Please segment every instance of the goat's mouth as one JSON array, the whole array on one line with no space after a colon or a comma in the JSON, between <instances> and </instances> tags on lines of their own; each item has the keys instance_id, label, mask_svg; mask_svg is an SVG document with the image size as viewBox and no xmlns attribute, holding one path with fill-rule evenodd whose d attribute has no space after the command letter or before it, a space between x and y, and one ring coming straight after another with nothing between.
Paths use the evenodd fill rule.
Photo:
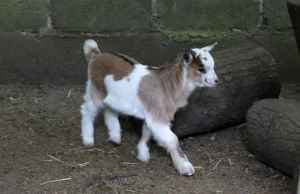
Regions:
<instances>
[{"instance_id":1,"label":"goat's mouth","mask_svg":"<svg viewBox=\"0 0 300 194\"><path fill-rule=\"evenodd\" d=\"M214 87L218 84L214 83L215 84L210 83L206 80L205 79L205 84L209 87Z\"/></svg>"}]
</instances>

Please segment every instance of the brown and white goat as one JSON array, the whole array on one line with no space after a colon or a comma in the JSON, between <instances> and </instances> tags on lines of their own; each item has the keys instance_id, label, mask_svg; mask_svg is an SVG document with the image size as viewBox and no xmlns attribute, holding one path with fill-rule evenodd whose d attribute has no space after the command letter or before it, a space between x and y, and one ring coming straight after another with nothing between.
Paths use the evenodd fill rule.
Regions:
<instances>
[{"instance_id":1,"label":"brown and white goat","mask_svg":"<svg viewBox=\"0 0 300 194\"><path fill-rule=\"evenodd\" d=\"M147 143L152 135L157 143L167 149L171 156L175 167L181 175L191 175L195 172L194 168L180 148L177 136L171 131L170 126L172 120L177 109L186 105L189 95L198 87L215 87L218 81L218 78L214 70L214 60L209 53L217 43L200 49L196 48L187 50L171 64L159 67L150 67L141 64L132 58L120 53L101 53L95 40L86 40L84 44L84 51L88 64L88 79L84 98L84 102L81 107L82 117L82 132L83 144L86 146L94 146L94 129L93 122L100 109L104 109L104 119L108 128L109 140L116 144L121 144L121 130L118 118L118 113L133 116L144 120L142 137L137 147L138 153L138 159L147 163L150 157L149 150Z\"/></svg>"}]
</instances>

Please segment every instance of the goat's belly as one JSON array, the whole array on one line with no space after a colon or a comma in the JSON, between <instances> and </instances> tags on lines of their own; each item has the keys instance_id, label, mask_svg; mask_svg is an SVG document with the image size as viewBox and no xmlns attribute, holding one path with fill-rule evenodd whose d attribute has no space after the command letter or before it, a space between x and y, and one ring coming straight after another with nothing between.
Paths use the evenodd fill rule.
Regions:
<instances>
[{"instance_id":1,"label":"goat's belly","mask_svg":"<svg viewBox=\"0 0 300 194\"><path fill-rule=\"evenodd\" d=\"M136 100L125 98L120 97L120 95L117 95L117 96L109 94L105 99L104 102L105 105L108 106L116 111L126 115L134 116L138 118L143 119L145 118L144 113L145 113L144 108L137 98Z\"/></svg>"},{"instance_id":2,"label":"goat's belly","mask_svg":"<svg viewBox=\"0 0 300 194\"><path fill-rule=\"evenodd\" d=\"M147 75L149 73L145 66L141 65L137 65L131 74L116 82L111 74L105 77L105 84L107 91L107 96L104 100L104 104L119 112L124 114L134 116L143 119L145 118L145 109L141 100L138 95L138 91L140 82L143 76Z\"/></svg>"}]
</instances>

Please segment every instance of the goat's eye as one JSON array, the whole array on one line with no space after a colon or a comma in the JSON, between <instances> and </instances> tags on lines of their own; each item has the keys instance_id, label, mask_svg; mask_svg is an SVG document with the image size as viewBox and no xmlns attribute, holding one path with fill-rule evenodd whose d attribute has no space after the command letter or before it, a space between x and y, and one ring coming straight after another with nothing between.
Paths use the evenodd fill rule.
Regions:
<instances>
[{"instance_id":1,"label":"goat's eye","mask_svg":"<svg viewBox=\"0 0 300 194\"><path fill-rule=\"evenodd\" d=\"M206 70L203 68L199 68L199 71L204 74L206 73Z\"/></svg>"}]
</instances>

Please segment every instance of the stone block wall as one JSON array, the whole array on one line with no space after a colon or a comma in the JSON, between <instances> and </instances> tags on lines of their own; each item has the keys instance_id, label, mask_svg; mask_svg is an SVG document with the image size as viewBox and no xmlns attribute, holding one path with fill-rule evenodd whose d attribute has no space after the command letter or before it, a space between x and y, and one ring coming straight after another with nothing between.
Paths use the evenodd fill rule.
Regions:
<instances>
[{"instance_id":1,"label":"stone block wall","mask_svg":"<svg viewBox=\"0 0 300 194\"><path fill-rule=\"evenodd\" d=\"M27 30L33 31L37 31L42 28L46 26L47 19L50 14L50 0L2 0L0 3L0 31L9 32L17 32Z\"/></svg>"},{"instance_id":2,"label":"stone block wall","mask_svg":"<svg viewBox=\"0 0 300 194\"><path fill-rule=\"evenodd\" d=\"M219 42L218 49L244 44L250 42L262 45L271 52L277 61L279 71L283 82L295 82L300 83L300 76L296 73L300 71L300 61L285 0L160 0L120 0L116 1L106 0L1 0L0 5L0 37L2 48L0 48L0 84L19 83L37 84L50 83L59 84L82 83L86 76L85 67L85 62L82 56L82 46L84 39L92 37L99 42L101 50L117 50L133 56L145 64L156 66L173 59L180 50L189 47L200 47L215 41ZM71 68L74 73L69 73Z\"/></svg>"},{"instance_id":3,"label":"stone block wall","mask_svg":"<svg viewBox=\"0 0 300 194\"><path fill-rule=\"evenodd\" d=\"M286 1L282 0L191 0L187 1L183 0L166 0L162 1L154 0L121 0L117 1L103 0L2 0L0 3L0 30L9 32L24 31L37 31L47 26L48 17L51 17L54 26L57 30L62 31L99 32L131 31L155 31L159 30L178 31L207 31L226 32L236 29L244 31L250 31L256 29L263 24L273 29L281 30L291 28L291 24L289 18L287 10Z\"/></svg>"}]
</instances>

